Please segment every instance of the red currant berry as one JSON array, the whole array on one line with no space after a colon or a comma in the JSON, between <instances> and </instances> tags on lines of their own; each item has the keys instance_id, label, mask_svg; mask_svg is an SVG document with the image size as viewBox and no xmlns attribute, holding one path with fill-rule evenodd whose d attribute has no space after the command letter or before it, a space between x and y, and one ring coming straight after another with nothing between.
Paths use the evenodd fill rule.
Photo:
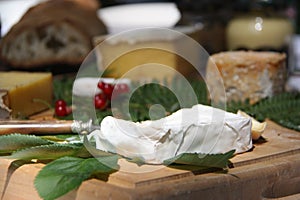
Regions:
<instances>
[{"instance_id":1,"label":"red currant berry","mask_svg":"<svg viewBox=\"0 0 300 200\"><path fill-rule=\"evenodd\" d=\"M94 100L94 102L95 108L100 109L102 110L106 108L107 104L107 100L105 96L106 95L104 95L100 93L100 94L95 95Z\"/></svg>"},{"instance_id":2,"label":"red currant berry","mask_svg":"<svg viewBox=\"0 0 300 200\"><path fill-rule=\"evenodd\" d=\"M99 93L94 96L96 97L97 95L97 98L105 99L106 101L107 97L103 92L101 93Z\"/></svg>"},{"instance_id":3,"label":"red currant berry","mask_svg":"<svg viewBox=\"0 0 300 200\"><path fill-rule=\"evenodd\" d=\"M58 105L60 106L56 106L55 109L55 115L58 116L62 116L60 117L65 116L66 116L68 112L67 111L67 107L66 106Z\"/></svg>"},{"instance_id":4,"label":"red currant berry","mask_svg":"<svg viewBox=\"0 0 300 200\"><path fill-rule=\"evenodd\" d=\"M68 115L72 113L72 107L66 107L67 114L65 115Z\"/></svg>"},{"instance_id":5,"label":"red currant berry","mask_svg":"<svg viewBox=\"0 0 300 200\"><path fill-rule=\"evenodd\" d=\"M56 101L55 104L55 115L58 116L65 116L69 114L69 112L67 108L67 103L62 99L60 99Z\"/></svg>"},{"instance_id":6,"label":"red currant berry","mask_svg":"<svg viewBox=\"0 0 300 200\"><path fill-rule=\"evenodd\" d=\"M63 99L60 99L55 102L55 107L61 106L65 106L66 108L67 104Z\"/></svg>"},{"instance_id":7,"label":"red currant berry","mask_svg":"<svg viewBox=\"0 0 300 200\"><path fill-rule=\"evenodd\" d=\"M111 98L114 88L114 86L110 84L106 84L102 90L105 95L106 95L108 99L112 99Z\"/></svg>"},{"instance_id":8,"label":"red currant berry","mask_svg":"<svg viewBox=\"0 0 300 200\"><path fill-rule=\"evenodd\" d=\"M102 90L103 90L106 84L105 82L101 81L99 81L97 85L98 88Z\"/></svg>"},{"instance_id":9,"label":"red currant berry","mask_svg":"<svg viewBox=\"0 0 300 200\"><path fill-rule=\"evenodd\" d=\"M128 93L129 91L129 86L127 84L123 83L118 83L120 84L116 84L114 88L116 93L117 94Z\"/></svg>"}]
</instances>

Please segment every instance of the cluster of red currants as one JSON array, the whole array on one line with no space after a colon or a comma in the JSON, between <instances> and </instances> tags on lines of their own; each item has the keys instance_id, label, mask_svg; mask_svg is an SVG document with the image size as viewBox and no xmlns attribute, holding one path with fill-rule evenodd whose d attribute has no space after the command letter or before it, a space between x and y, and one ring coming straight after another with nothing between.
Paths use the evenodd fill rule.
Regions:
<instances>
[{"instance_id":1,"label":"cluster of red currants","mask_svg":"<svg viewBox=\"0 0 300 200\"><path fill-rule=\"evenodd\" d=\"M55 115L61 117L69 115L72 111L71 107L67 106L67 104L64 100L60 99L56 101L55 104Z\"/></svg>"},{"instance_id":2,"label":"cluster of red currants","mask_svg":"<svg viewBox=\"0 0 300 200\"><path fill-rule=\"evenodd\" d=\"M98 88L102 90L102 93L95 95L94 100L94 104L96 109L104 110L105 109L109 106L109 104L113 97L115 97L121 94L128 93L129 91L130 90L128 85L124 83L119 83L114 85L109 83L106 83L102 81L100 81L97 85ZM112 95L114 92L114 96Z\"/></svg>"},{"instance_id":3,"label":"cluster of red currants","mask_svg":"<svg viewBox=\"0 0 300 200\"><path fill-rule=\"evenodd\" d=\"M113 97L117 97L121 94L127 93L131 90L127 84L123 83L114 84L106 83L102 81L100 81L97 85L98 88L102 90L102 93L96 94L94 98L94 104L95 108L100 110L104 110L109 107L111 101ZM63 99L60 99L55 102L55 115L61 117L69 115L72 111L72 110ZM114 95L111 94L115 93L114 94Z\"/></svg>"}]
</instances>

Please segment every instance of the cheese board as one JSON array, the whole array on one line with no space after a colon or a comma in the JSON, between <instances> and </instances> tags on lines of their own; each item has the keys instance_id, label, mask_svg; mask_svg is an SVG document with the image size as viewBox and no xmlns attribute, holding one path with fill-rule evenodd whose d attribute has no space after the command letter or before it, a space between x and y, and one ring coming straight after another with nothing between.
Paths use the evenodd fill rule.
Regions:
<instances>
[{"instance_id":1,"label":"cheese board","mask_svg":"<svg viewBox=\"0 0 300 200\"><path fill-rule=\"evenodd\" d=\"M29 82L19 85L25 78L25 72L2 72L2 82L0 90L0 118L5 119L26 119L22 127L11 120L6 128L6 121L0 122L0 135L6 135L0 138L0 200L15 199L52 199L57 197L66 199L200 199L300 199L300 139L299 132L300 95L291 93L274 96L284 91L286 70L285 54L268 57L271 53L255 52L228 52L228 56L206 63L207 59L214 58L200 44L197 29L182 32L159 28L147 28L128 32L120 37L113 37L113 42L106 34L110 27L106 27L97 11L100 5L92 1L86 4L81 1L54 1L42 3L31 8L2 39L1 48L1 63L17 70L30 71L29 76L36 70L49 72L45 77L29 78ZM103 126L104 117L108 115L119 117L125 114L113 106L116 99L125 100L129 95L131 100L128 106L132 121L141 121L171 116L180 108L197 104L210 104L209 99L226 103L222 90L229 91L227 101L232 99L225 110L235 113L239 109L261 121L269 118L263 137L258 140L249 136L255 126L247 118L247 125L236 123L247 129L246 147L240 151L228 143L226 137L237 143L238 148L242 142L238 136L244 132L224 120L225 126L220 125L220 120L213 118L214 125L210 134L201 144L196 138L188 139L188 132L192 126L180 127L179 131L185 137L171 137L171 129L167 129L161 137L153 137L157 144L169 144L174 141L182 147L186 141L191 141L202 149L217 138L220 149L235 149L238 154L231 158L229 168L222 167L206 168L191 166L189 162L167 166L165 159L170 160L168 155L155 163L138 156L129 156L118 151L99 147L105 135L114 137L107 146L117 142L113 149L122 148L118 144L119 140L126 144L124 150L135 149L139 155L146 155L145 151L135 148L136 143L143 147L145 143L138 143L136 139L126 141L110 126ZM49 139L26 134L57 134L73 132L72 125L76 121L82 121L93 120L101 125L94 131L84 129L84 134L89 133L85 140L70 140L43 135ZM52 117L71 121L62 124L32 121L26 120L47 109L51 110L50 121ZM87 81L78 93L74 92L75 82L86 76L96 77L96 82L91 85L92 93L87 94ZM175 152L195 154L189 161L202 159L201 155L218 156L217 162L222 162L217 152L209 151L212 155L191 148L191 152L181 151L177 147ZM91 134L101 155L95 159L86 150L86 140ZM110 156L104 157L105 151L120 154L111 156L116 158L114 164L120 168L112 172L110 167L102 163L98 159L109 160ZM103 74L118 79L126 77L130 80L126 85L115 80L109 83L99 79ZM189 123L195 118L193 114L178 116L170 121L177 126L179 118ZM155 80L143 87L131 81L143 81L153 79L165 82L164 87L158 87ZM73 26L63 19L58 25L56 20L67 14L65 9L78 15L69 15ZM213 133L219 133L217 127L228 128L223 137L214 137ZM52 77L54 74L75 72L71 77ZM177 76L194 79L186 85ZM161 113L154 110L156 104L162 105ZM36 16L42 13L47 17L36 20ZM30 23L24 28L25 21L34 19L34 23ZM161 150L152 159L157 159L163 154ZM57 161L66 167L50 165ZM47 115L34 116L46 121ZM127 102L123 100L119 107L127 107ZM147 131L152 138L154 132L152 128ZM33 36L32 27L39 29ZM60 194L46 196L42 195L45 190L47 194ZM171 151L170 145L162 150ZM68 166L75 158L78 162ZM66 194L56 190L71 191ZM15 125L21 129L11 129ZM40 145L32 145L32 140ZM35 153L36 158L27 152ZM59 141L51 143L54 138ZM255 140L253 148L251 139ZM16 31L24 27L22 32ZM204 132L200 129L196 134ZM47 181L42 182L40 177ZM21 134L9 134L16 132Z\"/></svg>"},{"instance_id":2,"label":"cheese board","mask_svg":"<svg viewBox=\"0 0 300 200\"><path fill-rule=\"evenodd\" d=\"M289 129L284 128L271 121L267 121L267 127L263 135L265 137L254 144L254 148L250 151L245 153L236 155L231 159L232 165L227 171L208 172L204 173L200 171L188 169L178 169L153 165L145 165L139 166L134 163L130 163L122 159L119 160L120 170L108 176L107 180L91 179L84 182L78 189L74 190L59 198L60 199L172 199L199 199L199 197L206 199L273 199L277 198L282 199L300 199L300 171L298 170L300 166L300 133ZM14 199L40 199L33 182L35 177L44 164L40 163L24 165L18 168L12 164L13 160L0 159L0 193L3 200ZM137 173L127 172L126 168Z\"/></svg>"}]
</instances>

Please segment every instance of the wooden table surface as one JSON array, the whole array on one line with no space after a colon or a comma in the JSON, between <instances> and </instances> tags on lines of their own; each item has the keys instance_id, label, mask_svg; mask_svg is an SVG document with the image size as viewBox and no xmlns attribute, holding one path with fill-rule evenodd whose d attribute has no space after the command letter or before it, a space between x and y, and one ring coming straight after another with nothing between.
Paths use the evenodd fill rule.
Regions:
<instances>
[{"instance_id":1,"label":"wooden table surface","mask_svg":"<svg viewBox=\"0 0 300 200\"><path fill-rule=\"evenodd\" d=\"M120 160L120 170L110 175L107 182L94 179L86 181L76 190L70 192L59 199L69 200L78 199L86 199L90 200L99 199L193 199L225 199L236 200L269 199L281 199L283 200L300 199L300 132L298 132L283 128L268 120L268 125L264 134L265 142L261 143L255 143L253 151L237 155L230 160L233 164L233 168L228 169L227 173L216 172L206 173L202 173L195 171L174 169L169 167L144 165L140 167L133 163L129 163L124 160ZM0 162L0 193L4 200L12 199L25 200L40 199L34 188L33 181L35 176L43 166L43 163L24 165L16 170L12 174L9 167L12 160L6 160L2 159Z\"/></svg>"}]
</instances>

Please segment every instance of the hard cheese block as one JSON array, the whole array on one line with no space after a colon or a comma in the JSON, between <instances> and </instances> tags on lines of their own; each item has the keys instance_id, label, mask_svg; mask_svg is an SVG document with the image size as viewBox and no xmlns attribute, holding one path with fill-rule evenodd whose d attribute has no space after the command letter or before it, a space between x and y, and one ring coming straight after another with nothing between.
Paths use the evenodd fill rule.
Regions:
<instances>
[{"instance_id":1,"label":"hard cheese block","mask_svg":"<svg viewBox=\"0 0 300 200\"><path fill-rule=\"evenodd\" d=\"M111 37L102 36L95 38L96 53L97 57L97 61L100 71L106 70L106 75L115 78L129 78L133 80L152 80L154 79L161 80L175 76L182 75L188 77L196 74L196 70L190 62L192 59L195 63L198 62L199 56L197 51L190 47L186 47L186 41L188 39L180 34L176 34L173 32L157 32L154 30L149 30L149 32L139 32L137 31ZM179 51L185 49L185 54ZM186 54L188 54L189 59L186 59Z\"/></svg>"},{"instance_id":2,"label":"hard cheese block","mask_svg":"<svg viewBox=\"0 0 300 200\"><path fill-rule=\"evenodd\" d=\"M249 98L250 103L255 103L261 99L275 95L283 92L285 87L286 77L286 55L281 53L271 52L245 51L230 51L226 52L223 52L212 55L207 67L206 76L207 84L212 100L216 102L235 101L245 101ZM226 97L222 95L225 89ZM222 79L216 79L221 75ZM225 87L218 87L223 84Z\"/></svg>"},{"instance_id":3,"label":"hard cheese block","mask_svg":"<svg viewBox=\"0 0 300 200\"><path fill-rule=\"evenodd\" d=\"M51 104L52 99L53 95L52 82L52 73L39 73L21 72L13 71L11 72L0 72L0 118L17 117L26 117L36 113L44 110L48 108L47 104Z\"/></svg>"}]
</instances>

